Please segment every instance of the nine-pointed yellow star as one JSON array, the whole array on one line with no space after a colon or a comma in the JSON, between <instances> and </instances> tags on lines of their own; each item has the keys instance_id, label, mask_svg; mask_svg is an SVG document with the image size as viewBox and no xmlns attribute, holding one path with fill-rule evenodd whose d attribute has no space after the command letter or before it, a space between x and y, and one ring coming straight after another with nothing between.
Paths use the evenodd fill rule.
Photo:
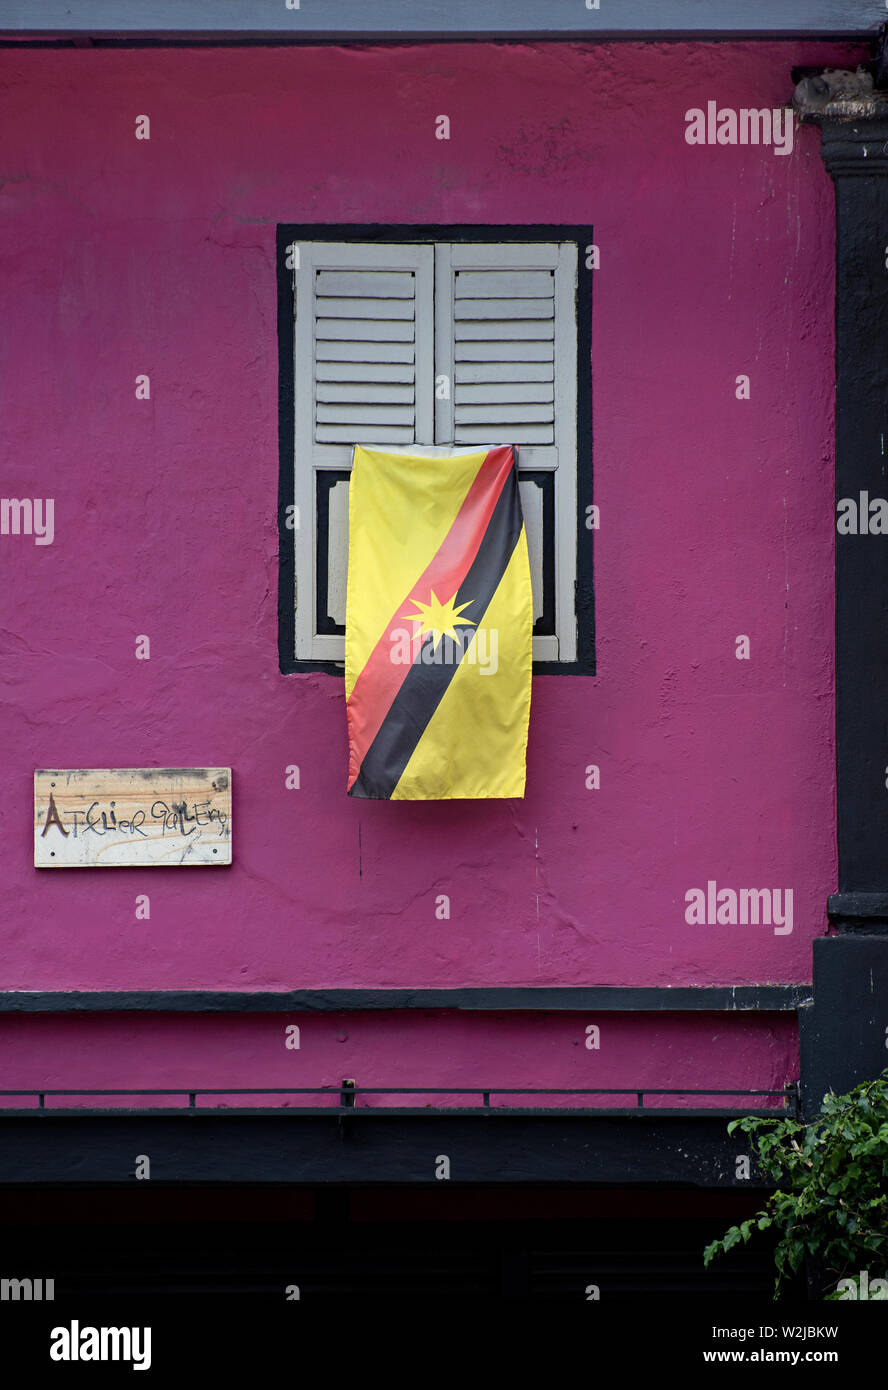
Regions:
<instances>
[{"instance_id":1,"label":"nine-pointed yellow star","mask_svg":"<svg viewBox=\"0 0 888 1390\"><path fill-rule=\"evenodd\" d=\"M433 589L430 593L431 603L425 604L418 600L411 600L421 612L404 615L406 620L420 623L423 632L431 632L434 636L434 651L438 646L443 636L447 636L455 640L457 636L456 623L471 627L475 626L473 621L461 615L464 609L468 607L474 599L455 607L453 598L442 604Z\"/></svg>"}]
</instances>

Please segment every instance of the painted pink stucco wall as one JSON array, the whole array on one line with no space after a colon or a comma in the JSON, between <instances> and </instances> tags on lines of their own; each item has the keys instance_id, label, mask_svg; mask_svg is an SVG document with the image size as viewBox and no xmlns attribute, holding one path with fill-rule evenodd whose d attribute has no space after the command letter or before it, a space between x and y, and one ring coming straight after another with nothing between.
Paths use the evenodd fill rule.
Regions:
<instances>
[{"instance_id":1,"label":"painted pink stucco wall","mask_svg":"<svg viewBox=\"0 0 888 1390\"><path fill-rule=\"evenodd\" d=\"M556 1091L604 1089L583 1099L588 1106L634 1107L639 1086L656 1090L751 1088L779 1091L793 1078L795 1020L788 1015L762 1015L750 1028L734 1015L598 1014L596 1048L587 1047L589 1017L574 1012L556 1015L393 1011L378 1013L242 1016L150 1015L6 1016L0 1023L0 1090L21 1087L22 1091L169 1087L167 1095L141 1100L126 1091L100 1104L182 1106L194 1088L282 1088L274 1095L198 1097L197 1105L337 1106L343 1077L382 1094L359 1096L360 1106L481 1105L478 1088L490 1088L490 1104L576 1106L577 1098ZM695 1099L695 1105L721 1107L744 1103L737 1097L712 1095ZM687 1096L644 1096L645 1108L687 1103ZM81 1094L75 1098L46 1096L45 1106L99 1103ZM519 1087L555 1088L541 1099L505 1093ZM335 1087L329 1095L285 1094L290 1088ZM287 1027L299 1019L299 1050L287 1045ZM2 1103L34 1109L37 1097L23 1096ZM744 1102L751 1107L781 1104L777 1095ZM400 1099L386 1088L418 1088ZM423 1087L443 1088L451 1094L436 1094ZM603 1093L625 1086L623 1095Z\"/></svg>"},{"instance_id":2,"label":"painted pink stucco wall","mask_svg":"<svg viewBox=\"0 0 888 1390\"><path fill-rule=\"evenodd\" d=\"M835 878L833 761L832 194L813 129L797 129L790 158L761 147L690 147L683 138L688 107L782 105L794 64L857 62L856 48L810 43L746 43L4 52L0 57L3 495L55 498L55 543L0 536L3 709L0 772L0 986L4 989L198 989L545 984L698 985L805 981ZM377 803L348 800L342 681L323 674L281 675L277 655L277 380L275 224L312 222L593 223L602 261L594 282L593 343L597 676L535 678L524 802ZM235 863L229 870L35 871L29 819L34 767L232 765ZM794 890L794 931L686 924L685 893L707 884ZM714 1067L726 1085L793 1066L792 1029L733 1018L737 1066ZM481 1039L464 1018L449 1025L457 1079L469 1082ZM674 1021L688 1058L712 1050L696 1022ZM337 1080L356 1064L336 1046L313 1076ZM523 1050L500 1084L549 1075ZM199 1023L150 1024L171 1050ZM150 894L151 921L135 920L135 898ZM451 140L435 140L435 116L450 116ZM151 141L133 138L138 115L150 115ZM151 376L151 401L134 398L139 373ZM134 659L139 634L151 637L151 661ZM737 375L750 375L751 400L735 399ZM601 790L584 787L589 763L601 766ZM737 635L749 635L752 660L735 659ZM450 921L435 919L437 895L450 895ZM284 788L289 764L301 767L301 790ZM33 1038L53 1036L51 1021L33 1021ZM68 1048L87 1024L64 1024ZM381 1018L354 1025L380 1037ZM644 1017L620 1025L647 1037ZM89 1025L108 1043L108 1020Z\"/></svg>"}]
</instances>

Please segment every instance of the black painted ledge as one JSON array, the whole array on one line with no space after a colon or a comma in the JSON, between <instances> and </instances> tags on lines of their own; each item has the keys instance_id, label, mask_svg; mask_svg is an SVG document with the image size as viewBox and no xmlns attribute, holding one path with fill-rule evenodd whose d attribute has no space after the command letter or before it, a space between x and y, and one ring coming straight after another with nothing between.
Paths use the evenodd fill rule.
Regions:
<instances>
[{"instance_id":1,"label":"black painted ledge","mask_svg":"<svg viewBox=\"0 0 888 1390\"><path fill-rule=\"evenodd\" d=\"M410 1010L564 1012L709 1012L738 1011L795 1012L811 994L811 984L698 987L537 987L295 990L291 991L0 991L0 1013L166 1012L177 1013L269 1013Z\"/></svg>"},{"instance_id":2,"label":"black painted ledge","mask_svg":"<svg viewBox=\"0 0 888 1390\"><path fill-rule=\"evenodd\" d=\"M564 1184L747 1189L767 1186L751 1158L751 1179L736 1178L736 1155L745 1148L727 1134L726 1113L738 1118L744 1111L658 1115L656 1111L625 1115L577 1113L500 1114L491 1109L474 1113L412 1115L329 1111L324 1114L229 1115L196 1111L183 1115L62 1115L51 1112L0 1117L0 1186L41 1184L139 1186L133 1170L137 1155L150 1156L150 1187L168 1184L406 1185L439 1186L435 1174L440 1155L449 1157L454 1184Z\"/></svg>"},{"instance_id":3,"label":"black painted ledge","mask_svg":"<svg viewBox=\"0 0 888 1390\"><path fill-rule=\"evenodd\" d=\"M864 918L883 917L888 918L888 891L843 891L830 895L827 902L828 912L831 917L840 915Z\"/></svg>"},{"instance_id":4,"label":"black painted ledge","mask_svg":"<svg viewBox=\"0 0 888 1390\"><path fill-rule=\"evenodd\" d=\"M830 923L841 932L876 933L888 933L888 893L847 891L834 894L828 898L827 909Z\"/></svg>"}]
</instances>

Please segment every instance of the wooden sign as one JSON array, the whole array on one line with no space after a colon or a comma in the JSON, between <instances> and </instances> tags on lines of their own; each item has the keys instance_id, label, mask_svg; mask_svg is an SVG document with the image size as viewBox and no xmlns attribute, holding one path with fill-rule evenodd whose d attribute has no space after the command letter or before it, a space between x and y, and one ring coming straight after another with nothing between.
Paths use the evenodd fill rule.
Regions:
<instances>
[{"instance_id":1,"label":"wooden sign","mask_svg":"<svg viewBox=\"0 0 888 1390\"><path fill-rule=\"evenodd\" d=\"M35 867L70 867L231 865L231 769L152 768L122 769L35 770L34 778L34 823Z\"/></svg>"}]
</instances>

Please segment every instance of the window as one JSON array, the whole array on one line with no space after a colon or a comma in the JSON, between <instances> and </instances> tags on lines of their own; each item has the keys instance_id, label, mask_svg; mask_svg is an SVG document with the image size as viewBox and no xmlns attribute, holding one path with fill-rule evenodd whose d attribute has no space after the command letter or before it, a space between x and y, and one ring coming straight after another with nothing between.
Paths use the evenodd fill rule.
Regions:
<instances>
[{"instance_id":1,"label":"window","mask_svg":"<svg viewBox=\"0 0 888 1390\"><path fill-rule=\"evenodd\" d=\"M578 524L579 508L592 484L587 476L582 498L578 494L578 255L585 247L549 228L547 239L532 239L532 228L416 228L403 230L349 228L279 228L279 259L287 266L281 301L281 505L290 522L282 527L281 641L284 670L343 660L348 523L348 483L353 444L465 446L516 444L531 567L534 607L533 656L548 669L591 669L588 652L578 647L579 543L587 549L592 535ZM587 322L584 331L586 376L589 371ZM579 643L587 647L591 634L579 632Z\"/></svg>"}]
</instances>

